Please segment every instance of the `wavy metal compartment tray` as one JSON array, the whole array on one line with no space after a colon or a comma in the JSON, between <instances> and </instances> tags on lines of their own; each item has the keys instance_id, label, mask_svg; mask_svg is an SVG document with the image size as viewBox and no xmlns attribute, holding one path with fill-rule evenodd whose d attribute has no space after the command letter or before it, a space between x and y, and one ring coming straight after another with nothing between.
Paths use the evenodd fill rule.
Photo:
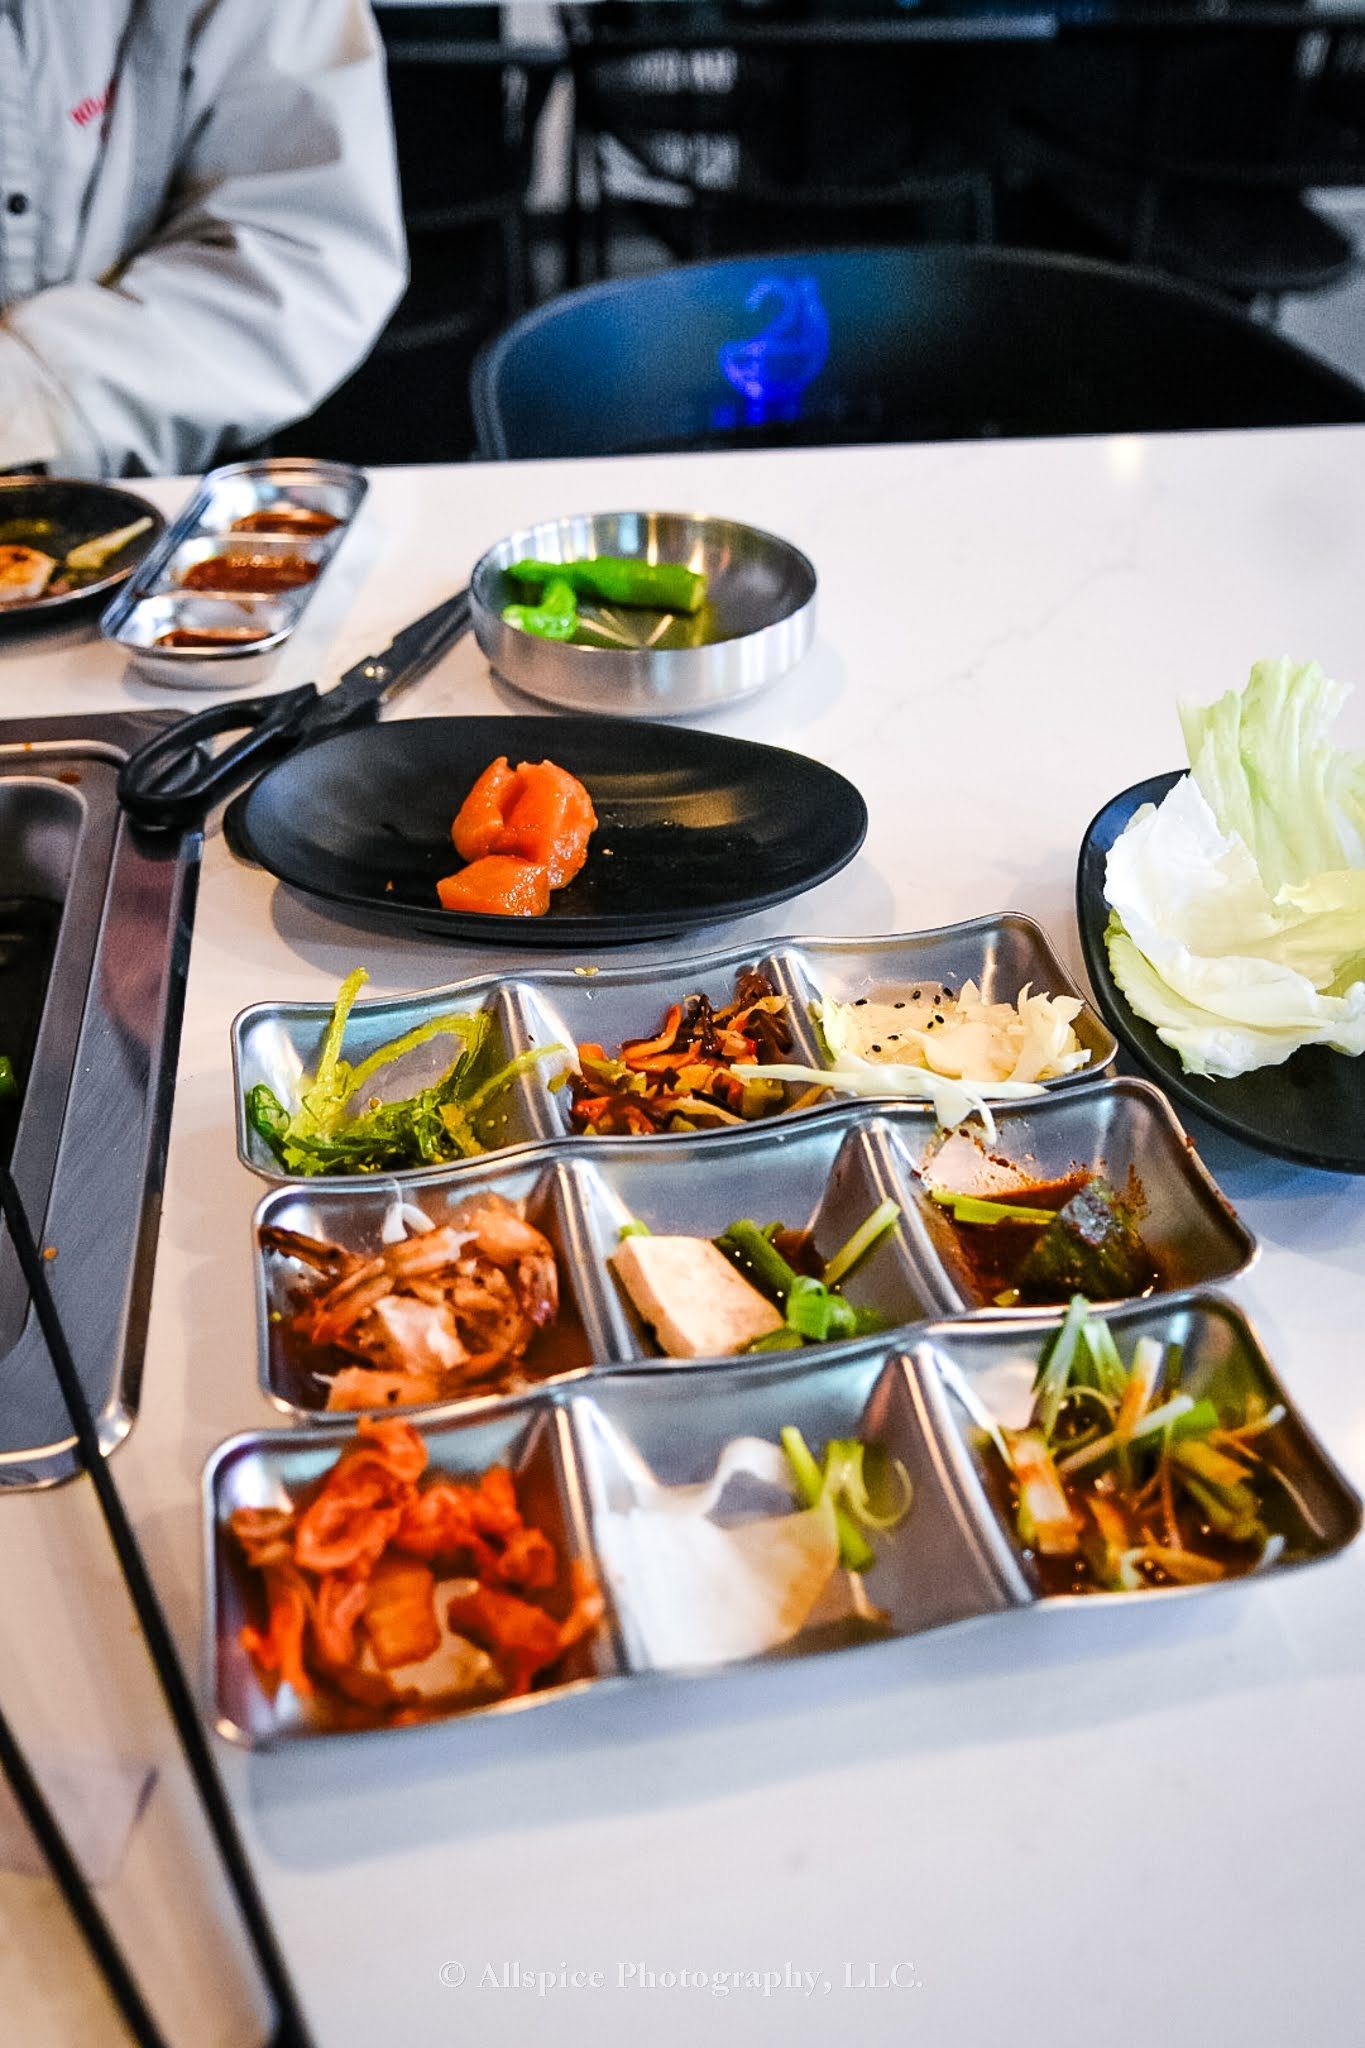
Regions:
<instances>
[{"instance_id":1,"label":"wavy metal compartment tray","mask_svg":"<svg viewBox=\"0 0 1365 2048\"><path fill-rule=\"evenodd\" d=\"M549 1332L532 1370L542 1380L652 1361L662 1374L691 1374L695 1361L663 1359L607 1267L625 1222L641 1220L651 1231L713 1237L738 1216L781 1217L791 1228L809 1229L819 1255L829 1257L884 1198L900 1204L901 1220L844 1283L849 1299L879 1309L890 1329L978 1309L995 1320L1019 1315L975 1300L949 1224L924 1193L916 1172L937 1135L932 1120L913 1107L844 1103L819 1118L779 1119L671 1141L555 1139L507 1156L402 1179L403 1195L439 1225L467 1197L488 1189L520 1203L556 1247L567 1338L558 1351ZM1120 1187L1133 1175L1151 1197L1144 1233L1171 1290L1225 1280L1247 1268L1256 1246L1193 1151L1162 1094L1144 1081L1107 1079L999 1107L997 1153L1049 1177L1078 1163L1103 1168ZM259 1243L264 1227L302 1233L368 1256L375 1253L399 1183L372 1176L363 1181L291 1183L265 1197L254 1216L260 1372L263 1391L276 1406L296 1415L324 1412L318 1359L302 1360L287 1337L287 1316L317 1281L286 1256Z\"/></svg>"},{"instance_id":2,"label":"wavy metal compartment tray","mask_svg":"<svg viewBox=\"0 0 1365 2048\"><path fill-rule=\"evenodd\" d=\"M670 1003L694 992L729 1001L738 969L756 965L788 999L797 1060L825 1066L807 1007L822 995L845 1001L935 980L955 986L974 978L988 999L1014 1000L1026 983L1049 993L1082 997L1040 925L1020 913L1005 913L920 933L854 938L778 938L763 948L738 948L586 973L560 969L481 977L410 995L357 1004L350 1017L345 1052L354 1061L412 1027L450 1010L484 1010L493 1020L490 1057L504 1060L533 1047L595 1041L612 1048L625 1038L647 1035ZM288 1102L316 1059L332 1006L324 1003L259 1004L242 1011L232 1026L238 1156L243 1164L269 1181L289 1180L245 1119L245 1095L260 1082ZM546 1085L555 1066L548 1061L516 1081L505 1100L505 1149L569 1135L569 1098ZM1116 1056L1116 1041L1087 1005L1073 1027L1092 1058L1080 1074L1046 1084L1060 1092L1105 1070ZM405 1094L430 1083L449 1055L436 1043L385 1077L378 1094ZM616 1146L633 1140L604 1137L589 1141L596 1147ZM827 1115L834 1104L799 1114Z\"/></svg>"},{"instance_id":3,"label":"wavy metal compartment tray","mask_svg":"<svg viewBox=\"0 0 1365 2048\"><path fill-rule=\"evenodd\" d=\"M571 1692L651 1673L719 1668L701 1657L684 1666L655 1657L628 1578L603 1517L631 1499L630 1478L642 1465L668 1483L709 1477L722 1444L738 1434L775 1435L792 1422L814 1446L840 1435L880 1442L906 1463L916 1494L902 1527L877 1541L877 1563L862 1584L841 1572L799 1636L771 1657L789 1658L904 1637L1039 1604L1153 1604L1219 1590L1208 1585L1084 1597L1044 1594L984 1472L971 1426L944 1384L940 1356L983 1397L1033 1353L1056 1317L1007 1324L949 1322L786 1360L700 1366L685 1379L651 1370L571 1383L474 1418L429 1420L424 1431L433 1470L474 1474L500 1458L513 1464L529 1512L541 1511L564 1556L594 1563L608 1596L608 1615L596 1639L579 1646L555 1684L524 1698L474 1710L480 1717L549 1703ZM336 1431L316 1429L242 1435L220 1448L204 1469L203 1498L208 1597L208 1688L222 1735L252 1747L341 1731L285 1688L270 1696L238 1641L240 1629L262 1609L227 1523L236 1506L282 1506L322 1476L340 1447ZM1185 1384L1218 1400L1241 1399L1251 1390L1286 1407L1273 1442L1299 1501L1288 1554L1267 1569L1276 1573L1335 1554L1359 1533L1362 1505L1293 1407L1244 1316L1216 1296L1185 1294L1109 1312L1123 1345L1146 1333L1183 1343Z\"/></svg>"}]
</instances>

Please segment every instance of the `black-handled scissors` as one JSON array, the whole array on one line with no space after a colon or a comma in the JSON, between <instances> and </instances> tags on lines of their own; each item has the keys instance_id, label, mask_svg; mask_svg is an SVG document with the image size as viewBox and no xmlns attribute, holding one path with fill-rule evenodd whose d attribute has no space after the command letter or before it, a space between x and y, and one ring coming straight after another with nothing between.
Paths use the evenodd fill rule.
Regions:
<instances>
[{"instance_id":1,"label":"black-handled scissors","mask_svg":"<svg viewBox=\"0 0 1365 2048\"><path fill-rule=\"evenodd\" d=\"M135 751L120 769L117 786L120 803L135 821L147 827L183 829L199 821L212 805L255 775L268 761L344 729L377 720L381 705L401 688L418 679L464 634L470 623L469 593L466 589L400 631L382 653L363 658L327 693L310 683L276 695L225 703L185 718ZM203 744L219 734L243 728L247 736L215 756L205 758Z\"/></svg>"}]
</instances>

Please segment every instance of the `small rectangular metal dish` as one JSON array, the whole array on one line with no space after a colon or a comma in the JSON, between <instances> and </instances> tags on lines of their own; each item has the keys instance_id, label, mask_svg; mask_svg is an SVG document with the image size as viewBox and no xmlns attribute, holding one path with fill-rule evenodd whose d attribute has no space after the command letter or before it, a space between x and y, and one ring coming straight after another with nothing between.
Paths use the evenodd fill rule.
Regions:
<instances>
[{"instance_id":1,"label":"small rectangular metal dish","mask_svg":"<svg viewBox=\"0 0 1365 2048\"><path fill-rule=\"evenodd\" d=\"M509 1056L537 1047L599 1042L611 1053L623 1038L647 1036L670 1004L696 992L728 1001L739 971L753 966L787 997L794 1062L827 1067L808 1006L825 994L846 1002L929 981L977 982L986 1000L1015 1000L1027 983L1037 992L1081 998L1041 927L1023 914L1007 913L921 933L847 939L781 938L768 945L587 972L561 969L478 978L406 996L356 1004L348 1023L344 1056L355 1062L400 1034L451 1011L493 1010ZM272 1182L288 1178L247 1119L245 1105L250 1088L263 1083L286 1105L295 1100L300 1079L315 1066L331 1007L325 1003L258 1004L243 1011L233 1023L233 1052L238 1154L243 1164ZM549 1085L565 1063L551 1057L517 1080L505 1100L505 1146L570 1134L568 1091ZM1063 1092L1109 1067L1117 1043L1090 1008L1083 1006L1072 1027L1090 1059L1078 1073L1046 1083L1047 1093ZM381 1099L396 1099L428 1083L439 1069L440 1046L379 1076L375 1089ZM597 1137L596 1147L631 1142L615 1137ZM838 1100L833 1098L810 1113L825 1114ZM803 1091L788 1089L788 1104Z\"/></svg>"},{"instance_id":2,"label":"small rectangular metal dish","mask_svg":"<svg viewBox=\"0 0 1365 2048\"><path fill-rule=\"evenodd\" d=\"M723 1446L740 1436L776 1443L783 1426L795 1425L816 1457L833 1437L880 1445L904 1466L912 1489L908 1513L895 1527L873 1533L874 1562L862 1578L838 1569L796 1635L761 1662L845 1649L1040 1605L1138 1605L1214 1590L1206 1585L1078 1595L1045 1593L951 1381L966 1382L970 1401L1018 1422L1039 1346L1058 1319L1041 1315L1026 1323L946 1322L829 1351L706 1367L686 1379L641 1369L543 1391L467 1420L429 1418L422 1429L432 1470L473 1477L497 1461L511 1466L524 1507L557 1542L560 1556L594 1572L605 1593L604 1621L567 1659L551 1685L521 1698L462 1710L481 1714L543 1704L591 1686L718 1667L725 1650L706 1655L705 1615L691 1634L701 1651L678 1659L655 1646L644 1591L608 1519L640 1503L647 1482L688 1485L710 1479ZM313 1429L238 1436L215 1452L203 1475L209 1686L220 1734L251 1747L340 1732L348 1725L282 1686L270 1691L240 1643L242 1626L262 1619L261 1599L228 1524L235 1509L295 1505L330 1467L348 1439L334 1430ZM1182 1383L1225 1404L1254 1392L1286 1410L1267 1440L1286 1479L1283 1554L1257 1571L1258 1578L1333 1555L1354 1540L1362 1505L1298 1415L1239 1310L1216 1297L1186 1294L1108 1314L1122 1349L1143 1333L1183 1343Z\"/></svg>"},{"instance_id":3,"label":"small rectangular metal dish","mask_svg":"<svg viewBox=\"0 0 1365 2048\"><path fill-rule=\"evenodd\" d=\"M546 1380L651 1362L662 1374L689 1376L698 1362L664 1357L610 1268L624 1225L637 1221L653 1233L712 1237L743 1216L808 1233L816 1254L828 1259L886 1198L900 1205L900 1219L850 1275L842 1290L851 1303L878 1311L889 1331L975 1309L950 1224L924 1193L920 1172L938 1136L932 1119L904 1105L843 1104L819 1117L783 1119L671 1140L550 1140L508 1156L413 1176L290 1183L266 1196L254 1218L261 1386L275 1407L303 1416L325 1411L328 1372L356 1362L354 1354L308 1352L291 1320L305 1297L328 1283L276 1244L263 1246L261 1232L299 1234L367 1260L380 1253L385 1222L399 1196L439 1228L462 1202L489 1192L525 1206L526 1218L550 1239L559 1265L563 1323L539 1334L528 1356L526 1378ZM993 1154L1027 1171L1065 1158L1151 1193L1142 1233L1165 1289L1215 1283L1241 1273L1255 1255L1255 1242L1223 1199L1158 1091L1142 1082L1122 1078L999 1107ZM500 1388L486 1377L434 1404L444 1410L484 1402ZM997 1320L1022 1313L998 1308L986 1311ZM740 1370L756 1371L764 1361L753 1357Z\"/></svg>"},{"instance_id":4,"label":"small rectangular metal dish","mask_svg":"<svg viewBox=\"0 0 1365 2048\"><path fill-rule=\"evenodd\" d=\"M229 465L206 474L191 499L101 615L103 635L126 649L149 680L181 687L240 689L260 681L293 629L360 508L368 486L364 474L348 465L300 458L272 458ZM212 565L230 558L262 565L259 588L252 589L249 570L224 575L223 588L212 589ZM284 579L296 558L310 572L293 583Z\"/></svg>"}]
</instances>

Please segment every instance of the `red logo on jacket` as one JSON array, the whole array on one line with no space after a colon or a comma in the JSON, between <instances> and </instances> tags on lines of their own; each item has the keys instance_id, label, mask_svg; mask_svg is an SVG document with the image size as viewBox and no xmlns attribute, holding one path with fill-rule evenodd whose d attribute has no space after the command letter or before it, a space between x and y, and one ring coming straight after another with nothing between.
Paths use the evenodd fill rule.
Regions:
<instances>
[{"instance_id":1,"label":"red logo on jacket","mask_svg":"<svg viewBox=\"0 0 1365 2048\"><path fill-rule=\"evenodd\" d=\"M114 97L115 79L111 80L102 92L86 97L70 110L69 116L79 127L84 128L106 111Z\"/></svg>"}]
</instances>

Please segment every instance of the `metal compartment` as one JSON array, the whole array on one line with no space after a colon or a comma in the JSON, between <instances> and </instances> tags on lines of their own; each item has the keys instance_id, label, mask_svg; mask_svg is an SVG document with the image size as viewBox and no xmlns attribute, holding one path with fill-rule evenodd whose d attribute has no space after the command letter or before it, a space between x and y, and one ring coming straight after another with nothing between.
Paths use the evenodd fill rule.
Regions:
<instances>
[{"instance_id":1,"label":"metal compartment","mask_svg":"<svg viewBox=\"0 0 1365 2048\"><path fill-rule=\"evenodd\" d=\"M147 842L121 817L115 787L119 764L160 725L150 717L113 716L0 724L0 852L10 901L41 909L46 925L39 958L0 957L0 1017L24 1039L16 1051L23 1098L11 1134L13 1172L36 1236L50 1252L49 1279L68 1330L77 1338L77 1361L105 1442L111 1447L127 1432L135 1407L199 845L198 836ZM0 1243L0 1348L6 1392L0 1411L0 1486L43 1486L76 1470L68 1420L8 1237Z\"/></svg>"},{"instance_id":2,"label":"metal compartment","mask_svg":"<svg viewBox=\"0 0 1365 2048\"><path fill-rule=\"evenodd\" d=\"M1015 1315L1028 1310L993 1308L977 1281L950 1220L925 1192L921 1174L970 1191L970 1172L949 1169L950 1157L961 1158L961 1147L970 1146L983 1161L1001 1160L1020 1170L1020 1179L1052 1180L1079 1168L1102 1173L1121 1194L1131 1186L1142 1202L1141 1234L1158 1261L1162 1293L1231 1278L1247 1269L1256 1256L1257 1244L1194 1150L1164 1095L1147 1081L1114 1077L996 1108L998 1141L975 1148L965 1135L941 1143L938 1133L902 1119L895 1126L896 1145L916 1181L912 1183L919 1218L943 1269L953 1310Z\"/></svg>"},{"instance_id":3,"label":"metal compartment","mask_svg":"<svg viewBox=\"0 0 1365 2048\"><path fill-rule=\"evenodd\" d=\"M216 1706L218 1733L247 1746L263 1746L284 1738L344 1732L322 1704L299 1700L288 1687L268 1695L238 1639L243 1625L263 1618L259 1597L227 1523L237 1507L278 1506L299 1497L331 1467L341 1447L335 1431L297 1431L238 1436L221 1445L206 1465L203 1483L204 1531L208 1563L206 1637L209 1661L208 1691ZM565 1413L542 1399L504 1404L494 1416L448 1422L425 1431L430 1471L473 1477L499 1462L511 1467L523 1511L557 1542L561 1564L560 1599L566 1601L564 1574L570 1559L591 1560L591 1546ZM568 1653L553 1684L529 1694L463 1710L479 1716L517 1711L612 1678L620 1669L609 1602L605 1624Z\"/></svg>"},{"instance_id":4,"label":"metal compartment","mask_svg":"<svg viewBox=\"0 0 1365 2048\"><path fill-rule=\"evenodd\" d=\"M571 1417L599 1563L617 1615L627 1671L715 1669L714 1662L681 1665L655 1658L604 1518L636 1504L635 1474L673 1485L708 1480L726 1443L743 1435L776 1442L783 1426L795 1424L817 1456L832 1437L878 1442L905 1465L913 1490L911 1510L899 1527L874 1537L875 1564L865 1575L839 1570L799 1635L768 1656L779 1658L811 1654L893 1636L906 1636L1021 1605L1033 1596L1014 1547L1001 1533L974 1464L951 1434L937 1432L925 1401L921 1367L888 1350L884 1339L814 1356L803 1367L766 1360L762 1367L710 1371L686 1387L637 1374L621 1375L563 1396Z\"/></svg>"},{"instance_id":5,"label":"metal compartment","mask_svg":"<svg viewBox=\"0 0 1365 2048\"><path fill-rule=\"evenodd\" d=\"M1290 1540L1288 1551L1271 1569L1289 1570L1334 1554L1353 1540L1362 1525L1362 1503L1302 1418L1275 1372L1251 1323L1234 1304L1213 1294L1189 1293L1102 1310L1125 1357L1141 1335L1182 1346L1181 1385L1197 1398L1206 1395L1221 1407L1237 1407L1252 1393L1271 1405L1283 1403L1286 1415L1268 1438L1276 1462L1291 1483L1302 1512L1286 1497L1276 1518ZM1003 1426L1016 1426L1026 1418L1037 1356L1057 1317L1041 1315L1004 1324L979 1319L940 1323L921 1331L911 1353L926 1385L937 1370L940 1355L948 1361L947 1379L940 1375L935 1403L940 1428L947 1426L984 1476L990 1470L975 1423L950 1388L953 1372L961 1375L969 1390ZM1139 1594L1097 1592L1078 1594L1043 1593L1029 1556L1021 1550L1000 1489L988 1480L986 1489L996 1521L1026 1573L1035 1598L1054 1605L1107 1606L1181 1597L1241 1583L1234 1577L1203 1587L1148 1588Z\"/></svg>"},{"instance_id":6,"label":"metal compartment","mask_svg":"<svg viewBox=\"0 0 1365 2048\"><path fill-rule=\"evenodd\" d=\"M380 1252L384 1224L399 1190L396 1182L375 1177L341 1204L329 1199L333 1190L315 1185L291 1187L266 1198L255 1218L255 1257L261 1386L274 1405L293 1414L326 1414L327 1387L318 1369L337 1362L333 1353L309 1354L290 1336L290 1315L319 1284L316 1274L278 1249L262 1245L260 1232L270 1227L321 1238L367 1257ZM524 1215L553 1243L559 1268L560 1312L555 1324L532 1341L517 1388L580 1372L594 1360L610 1355L611 1338L602 1318L600 1286L584 1259L581 1224L567 1168L548 1160L477 1170L403 1192L439 1228L459 1205L487 1188L522 1206ZM475 1383L463 1407L488 1400L488 1387Z\"/></svg>"},{"instance_id":7,"label":"metal compartment","mask_svg":"<svg viewBox=\"0 0 1365 2048\"><path fill-rule=\"evenodd\" d=\"M181 543L167 561L152 595L179 589L195 597L242 598L255 601L272 600L293 614L301 610L335 545L330 538L286 539L263 535L226 534L199 535ZM246 558L262 572L259 588L229 580L219 585L197 579L190 585L185 579L196 570L212 576L218 564ZM272 569L289 571L294 563L309 571L296 582L280 585L271 576Z\"/></svg>"},{"instance_id":8,"label":"metal compartment","mask_svg":"<svg viewBox=\"0 0 1365 2048\"><path fill-rule=\"evenodd\" d=\"M991 999L1014 999L1026 982L1053 994L1080 995L1038 924L1015 913L923 933L850 939L777 939L765 949L733 949L586 974L558 969L477 978L416 994L356 1004L347 1026L346 1056L353 1059L438 1014L498 1005L511 1051L596 1040L612 1051L624 1038L648 1035L672 1003L693 992L730 996L738 970L757 966L788 998L796 1061L825 1065L808 1006L824 992L843 1001L932 978L976 978ZM246 1120L244 1105L249 1088L261 1082L287 1102L301 1075L315 1065L331 1006L323 1003L259 1003L241 1012L232 1028L238 1152L244 1165L272 1182L287 1178ZM569 1134L569 1098L548 1085L563 1063L548 1059L517 1083L508 1144ZM1106 1069L1116 1055L1116 1041L1087 1006L1073 1026L1091 1061L1078 1074L1045 1084L1049 1094L1066 1090ZM590 1141L601 1148L632 1142L606 1136ZM833 1100L808 1112L823 1116L837 1105Z\"/></svg>"},{"instance_id":9,"label":"metal compartment","mask_svg":"<svg viewBox=\"0 0 1365 2048\"><path fill-rule=\"evenodd\" d=\"M649 1359L665 1375L694 1374L697 1361L664 1359L612 1274L608 1262L627 1221L642 1220L651 1231L713 1236L740 1215L811 1230L818 1253L828 1258L885 1197L901 1204L901 1220L846 1281L848 1299L880 1310L892 1330L967 1309L954 1247L939 1240L944 1220L925 1203L915 1172L937 1130L931 1119L902 1105L846 1104L818 1118L777 1119L688 1139L550 1140L510 1157L413 1175L290 1184L265 1197L254 1218L261 1384L274 1405L299 1414L318 1410L324 1391L304 1379L282 1326L305 1284L301 1269L259 1245L263 1226L297 1230L357 1252L374 1252L386 1212L400 1192L439 1224L457 1202L483 1189L531 1202L533 1220L557 1243L562 1287L586 1340L581 1351L574 1336L560 1370L610 1371ZM1063 1155L1126 1170L1131 1158L1161 1181L1147 1240L1175 1283L1228 1279L1248 1263L1256 1247L1187 1146L1172 1113L1148 1083L1107 1080L996 1110L999 1154L1020 1159ZM478 1388L441 1406L462 1406L488 1397ZM994 1319L1016 1320L1037 1311L993 1311ZM754 1358L740 1368L746 1375L762 1368Z\"/></svg>"},{"instance_id":10,"label":"metal compartment","mask_svg":"<svg viewBox=\"0 0 1365 2048\"><path fill-rule=\"evenodd\" d=\"M189 502L101 615L101 632L128 651L149 680L181 687L241 688L260 680L305 608L362 504L368 486L363 473L347 465L296 458L270 458L224 466L205 475ZM192 563L233 550L268 555L302 554L318 565L318 577L285 592L212 594L179 588L181 576ZM152 644L178 624L191 626L203 616L203 606L230 604L272 625L268 641L248 648L169 648ZM323 512L340 522L324 534L233 533L235 522L258 511L291 506Z\"/></svg>"}]
</instances>

